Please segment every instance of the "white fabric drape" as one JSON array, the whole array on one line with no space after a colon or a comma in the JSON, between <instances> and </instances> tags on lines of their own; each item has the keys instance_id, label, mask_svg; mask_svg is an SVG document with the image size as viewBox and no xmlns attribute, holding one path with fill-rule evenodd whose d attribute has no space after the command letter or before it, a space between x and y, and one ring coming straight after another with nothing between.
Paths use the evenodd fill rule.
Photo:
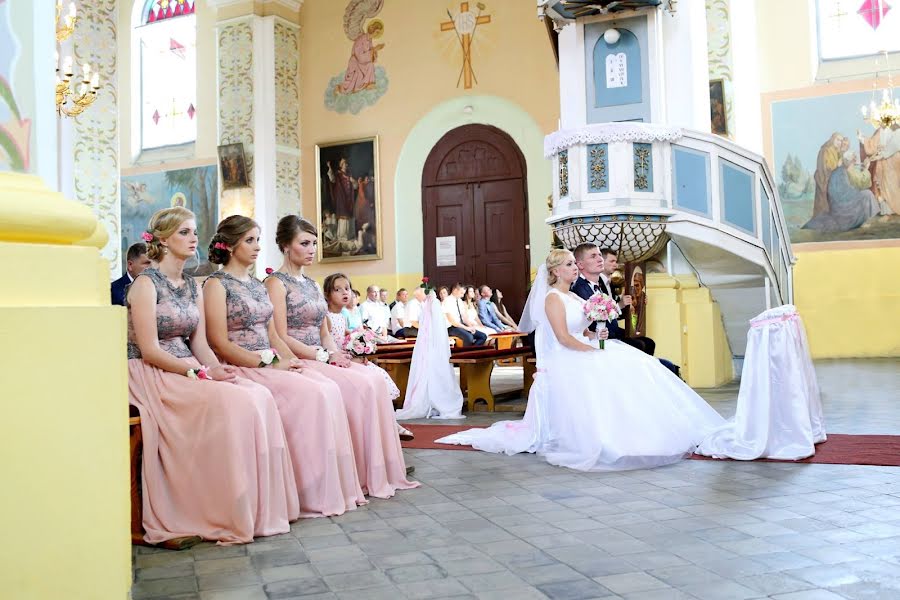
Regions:
<instances>
[{"instance_id":1,"label":"white fabric drape","mask_svg":"<svg viewBox=\"0 0 900 600\"><path fill-rule=\"evenodd\" d=\"M450 356L449 337L440 303L431 291L423 303L419 323L419 329L413 352L407 389L402 409L396 411L396 418L400 420L424 418L445 419L458 419L465 418L462 414L463 397L452 366L449 361Z\"/></svg>"},{"instance_id":2,"label":"white fabric drape","mask_svg":"<svg viewBox=\"0 0 900 600\"><path fill-rule=\"evenodd\" d=\"M650 123L624 122L620 123L597 123L574 129L559 130L544 137L544 158L551 158L562 150L578 145L618 142L635 142L650 143L660 141L672 142L679 140L683 135L682 128Z\"/></svg>"},{"instance_id":3,"label":"white fabric drape","mask_svg":"<svg viewBox=\"0 0 900 600\"><path fill-rule=\"evenodd\" d=\"M751 321L735 418L730 422L710 435L700 444L697 453L709 456L742 460L769 458L788 460L799 460L815 454L815 444L825 441L826 435L821 400L803 324L794 306L786 305L763 312Z\"/></svg>"}]
</instances>

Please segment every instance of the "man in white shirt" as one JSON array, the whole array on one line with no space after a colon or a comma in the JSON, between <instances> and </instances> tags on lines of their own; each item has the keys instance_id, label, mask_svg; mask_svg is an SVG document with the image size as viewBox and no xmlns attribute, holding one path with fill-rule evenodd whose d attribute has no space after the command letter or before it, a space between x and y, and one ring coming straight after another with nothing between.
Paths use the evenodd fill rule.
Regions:
<instances>
[{"instance_id":1,"label":"man in white shirt","mask_svg":"<svg viewBox=\"0 0 900 600\"><path fill-rule=\"evenodd\" d=\"M409 325L406 319L406 304L408 300L408 292L404 287L397 291L396 300L390 310L391 317L390 322L392 334L396 337L406 337L404 329Z\"/></svg>"},{"instance_id":2,"label":"man in white shirt","mask_svg":"<svg viewBox=\"0 0 900 600\"><path fill-rule=\"evenodd\" d=\"M464 346L479 345L484 345L487 339L485 334L469 324L464 316L465 308L462 299L466 288L460 283L455 283L450 294L442 303L442 310L449 325L448 330L449 335L460 338Z\"/></svg>"},{"instance_id":3,"label":"man in white shirt","mask_svg":"<svg viewBox=\"0 0 900 600\"><path fill-rule=\"evenodd\" d=\"M413 293L413 298L406 303L405 322L406 326L405 329L409 337L410 330L418 330L420 327L420 323L423 306L426 296L424 289L420 287L416 287Z\"/></svg>"},{"instance_id":4,"label":"man in white shirt","mask_svg":"<svg viewBox=\"0 0 900 600\"><path fill-rule=\"evenodd\" d=\"M388 307L380 301L380 290L378 286L370 285L367 289L367 299L359 305L360 312L364 325L375 331L379 335L387 335L391 317Z\"/></svg>"}]
</instances>

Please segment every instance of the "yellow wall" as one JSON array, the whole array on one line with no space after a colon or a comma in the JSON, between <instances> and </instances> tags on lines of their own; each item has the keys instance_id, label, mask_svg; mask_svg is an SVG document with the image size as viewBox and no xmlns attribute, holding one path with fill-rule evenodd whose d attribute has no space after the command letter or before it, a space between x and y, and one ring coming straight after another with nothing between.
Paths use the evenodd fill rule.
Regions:
<instances>
[{"instance_id":1,"label":"yellow wall","mask_svg":"<svg viewBox=\"0 0 900 600\"><path fill-rule=\"evenodd\" d=\"M329 80L346 68L351 46L341 27L346 1L306 1L301 10L301 175L303 216L316 217L316 182L315 147L317 143L379 135L381 214L384 260L322 265L311 271L318 276L340 269L354 277L356 287L379 282L391 289L418 283L419 272L397 273L397 254L411 251L421 255L422 247L404 248L404 234L396 229L395 175L401 150L414 127L436 106L458 97L494 96L514 103L531 116L545 135L556 129L559 115L558 73L544 26L537 18L533 3L516 0L495 0L487 3L486 14L491 14L491 23L479 26L473 46L473 64L478 83L469 90L456 86L462 59L454 31L440 32L440 23L448 20L447 11L459 12L459 1L386 2L378 18L384 22L385 32L379 43L385 44L377 63L385 68L389 83L387 91L373 106L368 106L356 114L331 112L324 106L324 92ZM538 166L535 176L545 175L548 183L544 197L528 199L531 207L541 207L541 218L547 216L546 195L550 193L550 162Z\"/></svg>"},{"instance_id":2,"label":"yellow wall","mask_svg":"<svg viewBox=\"0 0 900 600\"><path fill-rule=\"evenodd\" d=\"M900 356L900 277L896 277L900 269L900 242L890 247L879 247L850 250L818 250L798 252L798 261L794 268L795 303L804 321L814 358Z\"/></svg>"},{"instance_id":3,"label":"yellow wall","mask_svg":"<svg viewBox=\"0 0 900 600\"><path fill-rule=\"evenodd\" d=\"M105 236L98 236L93 246L76 245L99 229L89 209L48 190L36 178L0 173L0 279L5 283L0 299L0 436L0 482L0 531L4 532L0 552L0 596L17 600L121 600L127 597L131 580L127 374L125 355L125 309L109 305L108 269L97 248L106 244Z\"/></svg>"},{"instance_id":4,"label":"yellow wall","mask_svg":"<svg viewBox=\"0 0 900 600\"><path fill-rule=\"evenodd\" d=\"M813 356L819 358L881 356L899 356L900 352L900 286L895 275L900 255L900 240L876 240L861 242L842 242L795 244L794 288L795 304L804 320ZM771 105L775 100L865 91L872 89L873 57L836 61L819 65L816 46L816 32L812 3L805 0L757 0L759 66L765 155L777 175L779 167L773 163ZM883 77L877 85L886 86L887 80Z\"/></svg>"}]
</instances>

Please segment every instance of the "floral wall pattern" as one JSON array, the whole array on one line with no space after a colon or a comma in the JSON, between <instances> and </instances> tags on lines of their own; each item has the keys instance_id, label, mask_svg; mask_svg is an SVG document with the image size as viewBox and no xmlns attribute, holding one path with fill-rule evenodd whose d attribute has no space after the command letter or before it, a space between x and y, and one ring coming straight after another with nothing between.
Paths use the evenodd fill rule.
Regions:
<instances>
[{"instance_id":1,"label":"floral wall pattern","mask_svg":"<svg viewBox=\"0 0 900 600\"><path fill-rule=\"evenodd\" d=\"M276 198L279 214L300 210L300 151L299 28L281 21L275 21L274 28L275 63L274 67L276 100L275 113L276 148Z\"/></svg>"},{"instance_id":2,"label":"floral wall pattern","mask_svg":"<svg viewBox=\"0 0 900 600\"><path fill-rule=\"evenodd\" d=\"M74 120L74 185L76 200L92 208L99 221L107 226L109 241L100 254L109 261L111 276L118 277L120 270L120 253L119 249L120 229L119 174L118 86L117 81L117 32L118 9L116 0L94 0L89 10L80 10L78 23L73 36L75 61L78 65L88 62L99 72L102 84L94 103Z\"/></svg>"},{"instance_id":3,"label":"floral wall pattern","mask_svg":"<svg viewBox=\"0 0 900 600\"><path fill-rule=\"evenodd\" d=\"M245 20L221 26L218 31L218 77L219 93L218 104L219 144L243 143L248 175L252 188L253 182L253 145L254 141L253 120L253 33L251 20Z\"/></svg>"},{"instance_id":4,"label":"floral wall pattern","mask_svg":"<svg viewBox=\"0 0 900 600\"><path fill-rule=\"evenodd\" d=\"M729 0L706 0L708 46L709 80L723 80L725 113L729 135L734 135L733 92L732 84L733 72L730 25L730 15Z\"/></svg>"}]
</instances>

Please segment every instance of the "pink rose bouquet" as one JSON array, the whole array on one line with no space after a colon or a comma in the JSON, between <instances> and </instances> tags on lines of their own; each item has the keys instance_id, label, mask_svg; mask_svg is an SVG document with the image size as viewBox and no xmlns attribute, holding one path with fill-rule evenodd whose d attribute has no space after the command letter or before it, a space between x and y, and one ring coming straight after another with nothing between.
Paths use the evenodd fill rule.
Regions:
<instances>
[{"instance_id":1,"label":"pink rose bouquet","mask_svg":"<svg viewBox=\"0 0 900 600\"><path fill-rule=\"evenodd\" d=\"M373 354L377 351L376 334L368 328L358 328L347 333L344 339L343 349L353 355L359 357Z\"/></svg>"},{"instance_id":2,"label":"pink rose bouquet","mask_svg":"<svg viewBox=\"0 0 900 600\"><path fill-rule=\"evenodd\" d=\"M604 329L607 322L618 318L620 314L620 310L618 304L608 295L598 292L585 301L583 308L584 313L588 320L598 323ZM600 349L604 349L604 340L601 339L599 345Z\"/></svg>"}]
</instances>

